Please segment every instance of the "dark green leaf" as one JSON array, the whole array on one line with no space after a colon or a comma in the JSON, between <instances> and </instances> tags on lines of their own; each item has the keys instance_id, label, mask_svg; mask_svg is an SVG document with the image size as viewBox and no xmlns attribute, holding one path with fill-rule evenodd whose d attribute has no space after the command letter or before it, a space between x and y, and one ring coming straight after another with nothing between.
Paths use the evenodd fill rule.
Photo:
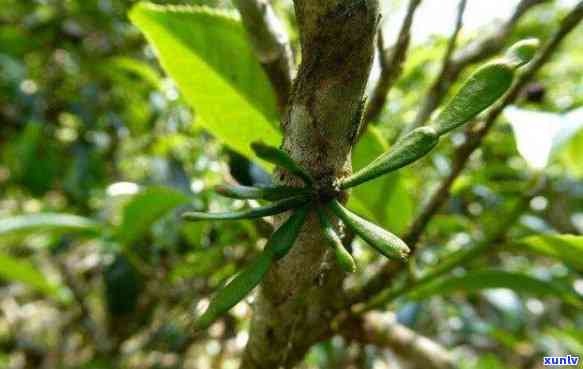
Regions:
<instances>
[{"instance_id":1,"label":"dark green leaf","mask_svg":"<svg viewBox=\"0 0 583 369\"><path fill-rule=\"evenodd\" d=\"M334 213L339 218L358 235L365 241L379 252L388 258L399 260L404 260L410 251L407 245L397 236L358 216L342 206L338 201L334 200L330 202L329 207Z\"/></svg>"},{"instance_id":2,"label":"dark green leaf","mask_svg":"<svg viewBox=\"0 0 583 369\"><path fill-rule=\"evenodd\" d=\"M251 146L256 155L260 158L275 165L279 166L302 179L306 184L310 185L313 183L313 179L309 173L292 159L286 152L273 146L267 145L261 142L253 142Z\"/></svg>"},{"instance_id":3,"label":"dark green leaf","mask_svg":"<svg viewBox=\"0 0 583 369\"><path fill-rule=\"evenodd\" d=\"M288 210L300 207L305 204L310 200L310 197L302 195L283 200L264 206L245 210L229 212L215 213L193 212L187 212L183 214L183 219L190 221L215 220L228 220L251 219L259 218L278 214Z\"/></svg>"},{"instance_id":4,"label":"dark green leaf","mask_svg":"<svg viewBox=\"0 0 583 369\"><path fill-rule=\"evenodd\" d=\"M317 207L317 212L326 243L334 250L336 259L340 267L346 272L351 273L356 271L356 265L354 260L350 254L343 245L341 240L324 211L321 207Z\"/></svg>"},{"instance_id":5,"label":"dark green leaf","mask_svg":"<svg viewBox=\"0 0 583 369\"><path fill-rule=\"evenodd\" d=\"M299 195L308 192L303 188L284 186L254 187L222 184L215 187L216 192L226 197L238 199L261 199L275 201Z\"/></svg>"},{"instance_id":6,"label":"dark green leaf","mask_svg":"<svg viewBox=\"0 0 583 369\"><path fill-rule=\"evenodd\" d=\"M213 297L206 311L195 321L194 325L195 329L201 330L207 328L217 319L229 310L244 298L260 283L264 276L268 271L274 257L273 251L266 247L259 257L242 271Z\"/></svg>"}]
</instances>

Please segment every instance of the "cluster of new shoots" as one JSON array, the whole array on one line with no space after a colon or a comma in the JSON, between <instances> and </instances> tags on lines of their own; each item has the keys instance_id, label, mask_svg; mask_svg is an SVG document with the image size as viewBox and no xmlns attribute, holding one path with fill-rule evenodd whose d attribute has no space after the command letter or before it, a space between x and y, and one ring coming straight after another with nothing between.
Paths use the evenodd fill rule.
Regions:
<instances>
[{"instance_id":1,"label":"cluster of new shoots","mask_svg":"<svg viewBox=\"0 0 583 369\"><path fill-rule=\"evenodd\" d=\"M309 213L314 211L319 220L325 242L332 250L340 267L347 272L355 272L356 266L350 253L345 249L333 224L333 215L378 252L390 259L405 260L409 252L408 246L397 236L366 220L347 209L337 200L341 192L406 166L424 156L436 146L441 136L475 118L478 114L498 100L512 85L516 69L530 61L538 48L538 41L534 39L519 41L508 50L504 57L485 64L472 74L456 94L429 125L415 129L404 136L389 150L349 177L338 180L333 184L325 188L317 185L313 177L283 150L260 143L253 143L251 147L258 157L282 168L303 181L304 187L279 186L263 187L251 187L231 185L216 186L216 192L230 198L264 200L273 202L268 205L241 211L218 213L188 212L184 214L184 219L192 221L254 219L291 211L289 218L274 232L259 257L243 270L213 297L208 308L195 323L196 329L204 329L241 300L262 280L272 263L284 257L293 246Z\"/></svg>"}]
</instances>

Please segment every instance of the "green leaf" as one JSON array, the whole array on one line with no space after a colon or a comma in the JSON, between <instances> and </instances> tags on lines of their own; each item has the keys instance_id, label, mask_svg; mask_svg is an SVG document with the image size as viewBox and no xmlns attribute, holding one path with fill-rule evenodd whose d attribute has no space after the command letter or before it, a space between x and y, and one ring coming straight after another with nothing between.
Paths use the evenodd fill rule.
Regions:
<instances>
[{"instance_id":1,"label":"green leaf","mask_svg":"<svg viewBox=\"0 0 583 369\"><path fill-rule=\"evenodd\" d=\"M262 199L264 200L275 201L307 193L306 189L302 188L287 186L251 187L247 186L231 185L223 184L215 186L214 190L221 195L226 197L238 199Z\"/></svg>"},{"instance_id":2,"label":"green leaf","mask_svg":"<svg viewBox=\"0 0 583 369\"><path fill-rule=\"evenodd\" d=\"M302 195L283 200L264 206L244 210L229 212L212 213L198 212L187 212L183 214L183 219L190 221L196 221L215 220L220 221L246 219L254 219L273 215L281 213L291 209L299 208L305 204L310 200L310 197Z\"/></svg>"},{"instance_id":3,"label":"green leaf","mask_svg":"<svg viewBox=\"0 0 583 369\"><path fill-rule=\"evenodd\" d=\"M310 174L290 157L286 152L273 146L267 145L261 142L254 142L250 145L252 149L259 158L276 165L290 172L290 173L299 177L308 185L312 185L314 181Z\"/></svg>"},{"instance_id":4,"label":"green leaf","mask_svg":"<svg viewBox=\"0 0 583 369\"><path fill-rule=\"evenodd\" d=\"M476 116L495 102L509 89L512 84L514 76L514 69L504 60L498 60L489 63L481 67L467 79L453 98L446 104L444 108L437 117L431 124L440 136L464 124Z\"/></svg>"},{"instance_id":5,"label":"green leaf","mask_svg":"<svg viewBox=\"0 0 583 369\"><path fill-rule=\"evenodd\" d=\"M406 170L387 174L376 180L364 183L352 189L352 193L347 206L397 234L403 233L414 215L414 206L412 197L405 185ZM388 150L388 145L377 128L370 126L360 140L353 151L352 160L353 167L356 172L363 168L380 155Z\"/></svg>"},{"instance_id":6,"label":"green leaf","mask_svg":"<svg viewBox=\"0 0 583 369\"><path fill-rule=\"evenodd\" d=\"M538 235L534 236L530 236L517 240L508 246L513 250L526 250L538 254L554 258L567 264L572 266L578 270L583 272L583 236L569 235Z\"/></svg>"},{"instance_id":7,"label":"green leaf","mask_svg":"<svg viewBox=\"0 0 583 369\"><path fill-rule=\"evenodd\" d=\"M336 199L329 203L329 207L337 217L341 219L345 225L349 227L359 236L371 246L388 258L404 261L410 250L403 240L391 233L351 212L340 204Z\"/></svg>"},{"instance_id":8,"label":"green leaf","mask_svg":"<svg viewBox=\"0 0 583 369\"><path fill-rule=\"evenodd\" d=\"M195 109L198 123L229 146L243 154L251 157L250 142L261 140L277 146L281 139L279 132L275 127L278 117L276 104L270 84L247 42L245 31L238 18L227 12L201 7L173 6L160 6L141 2L130 11L130 19L143 33L156 50L162 66L177 84L186 101Z\"/></svg>"},{"instance_id":9,"label":"green leaf","mask_svg":"<svg viewBox=\"0 0 583 369\"><path fill-rule=\"evenodd\" d=\"M299 234L307 216L310 210L308 206L304 206L294 211L292 215L274 232L267 244L265 248L270 248L273 252L275 260L283 258L293 246Z\"/></svg>"},{"instance_id":10,"label":"green leaf","mask_svg":"<svg viewBox=\"0 0 583 369\"><path fill-rule=\"evenodd\" d=\"M346 250L327 215L322 207L317 207L317 212L324 238L327 243L333 250L338 264L345 272L352 273L356 271L356 264L350 253Z\"/></svg>"},{"instance_id":11,"label":"green leaf","mask_svg":"<svg viewBox=\"0 0 583 369\"><path fill-rule=\"evenodd\" d=\"M439 295L446 295L456 292L464 292L466 293L479 291L484 289L503 288L510 289L516 292L541 297L556 297L573 306L583 307L583 299L576 295L574 292L550 282L535 278L524 274L504 271L502 270L478 270L476 271L470 271L461 276L445 276L427 285L416 290L410 294L410 297L417 300L425 299L432 296Z\"/></svg>"},{"instance_id":12,"label":"green leaf","mask_svg":"<svg viewBox=\"0 0 583 369\"><path fill-rule=\"evenodd\" d=\"M100 224L88 218L70 214L56 213L37 213L35 214L23 215L0 219L0 240L5 239L9 239L43 233L59 234L70 233L93 236L97 234L101 228Z\"/></svg>"},{"instance_id":13,"label":"green leaf","mask_svg":"<svg viewBox=\"0 0 583 369\"><path fill-rule=\"evenodd\" d=\"M207 328L217 319L229 310L249 294L261 281L269 269L274 256L272 249L267 247L261 254L252 264L248 266L242 271L213 297L206 311L195 321L194 326L196 330L202 330Z\"/></svg>"},{"instance_id":14,"label":"green leaf","mask_svg":"<svg viewBox=\"0 0 583 369\"><path fill-rule=\"evenodd\" d=\"M403 167L417 160L426 154L437 145L439 137L431 127L420 127L410 132L401 139L392 147L384 153L376 158L364 168L358 171L341 182L340 186L344 189L356 186Z\"/></svg>"},{"instance_id":15,"label":"green leaf","mask_svg":"<svg viewBox=\"0 0 583 369\"><path fill-rule=\"evenodd\" d=\"M158 89L162 89L162 79L156 70L144 61L127 57L121 57L114 57L107 60L104 66L107 68L112 68L136 75L143 80L149 83L152 88Z\"/></svg>"},{"instance_id":16,"label":"green leaf","mask_svg":"<svg viewBox=\"0 0 583 369\"><path fill-rule=\"evenodd\" d=\"M61 290L59 286L48 281L44 275L34 265L28 261L15 258L6 254L0 253L0 277L8 281L21 283L47 295L58 299L62 298Z\"/></svg>"},{"instance_id":17,"label":"green leaf","mask_svg":"<svg viewBox=\"0 0 583 369\"><path fill-rule=\"evenodd\" d=\"M176 207L189 203L190 199L187 195L179 191L165 187L151 187L133 196L124 208L122 222L118 230L118 240L127 246L143 237L150 229L151 225Z\"/></svg>"}]
</instances>

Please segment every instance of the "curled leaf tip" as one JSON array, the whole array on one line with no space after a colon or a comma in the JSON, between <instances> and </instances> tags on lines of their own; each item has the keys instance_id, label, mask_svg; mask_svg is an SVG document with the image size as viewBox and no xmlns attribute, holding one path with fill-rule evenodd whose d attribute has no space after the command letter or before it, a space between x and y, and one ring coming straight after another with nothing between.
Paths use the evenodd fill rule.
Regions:
<instances>
[{"instance_id":1,"label":"curled leaf tip","mask_svg":"<svg viewBox=\"0 0 583 369\"><path fill-rule=\"evenodd\" d=\"M505 57L512 67L516 68L520 67L529 62L533 59L540 45L540 41L535 38L529 38L517 42L510 47L506 53Z\"/></svg>"}]
</instances>

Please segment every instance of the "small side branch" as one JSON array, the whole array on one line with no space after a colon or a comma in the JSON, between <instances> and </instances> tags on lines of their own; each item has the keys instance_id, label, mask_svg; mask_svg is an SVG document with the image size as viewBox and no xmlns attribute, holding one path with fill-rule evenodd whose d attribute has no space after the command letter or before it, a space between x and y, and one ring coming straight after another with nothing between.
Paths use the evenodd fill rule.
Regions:
<instances>
[{"instance_id":1,"label":"small side branch","mask_svg":"<svg viewBox=\"0 0 583 369\"><path fill-rule=\"evenodd\" d=\"M455 361L450 351L429 338L419 334L407 327L398 323L394 314L385 312L381 313L371 312L366 315L357 329L355 330L346 331L344 335L349 339L357 340L358 342L392 350L396 354L415 364L415 367L421 367L429 369L451 369L456 368Z\"/></svg>"},{"instance_id":2,"label":"small side branch","mask_svg":"<svg viewBox=\"0 0 583 369\"><path fill-rule=\"evenodd\" d=\"M402 73L402 67L406 60L410 42L411 30L415 13L422 0L410 0L405 18L402 24L396 43L389 52L385 47L382 30L378 30L377 47L380 60L381 74L369 101L363 121L363 126L360 132L365 132L368 123L377 119L386 103L388 94L396 81Z\"/></svg>"},{"instance_id":3,"label":"small side branch","mask_svg":"<svg viewBox=\"0 0 583 369\"><path fill-rule=\"evenodd\" d=\"M469 66L484 60L498 53L503 48L519 20L531 9L536 6L549 1L550 0L522 0L519 4L510 18L495 32L486 38L471 43L463 49L450 55L448 62L443 64L441 71L429 90L422 103L419 111L414 121L411 126L413 128L418 127L426 123L431 115L442 101L451 86L459 77L462 72ZM450 40L450 45L452 38L456 42L453 36Z\"/></svg>"},{"instance_id":4,"label":"small side branch","mask_svg":"<svg viewBox=\"0 0 583 369\"><path fill-rule=\"evenodd\" d=\"M276 94L279 111L283 112L288 100L295 71L295 67L288 37L283 25L275 13L268 0L235 0L234 3L240 13L249 38L256 54L273 87Z\"/></svg>"},{"instance_id":5,"label":"small side branch","mask_svg":"<svg viewBox=\"0 0 583 369\"><path fill-rule=\"evenodd\" d=\"M519 77L503 99L490 109L483 121L467 130L465 142L455 150L453 161L452 172L442 182L421 211L403 238L408 244L411 250L411 255L415 254L420 239L431 219L449 198L451 186L466 166L473 152L482 144L483 140L503 110L517 99L522 89L544 65L556 51L563 40L583 19L583 0L562 20L560 27ZM403 264L386 263L362 288L353 293L350 299L352 303L362 302L373 296L386 287L387 283L403 270Z\"/></svg>"}]
</instances>

